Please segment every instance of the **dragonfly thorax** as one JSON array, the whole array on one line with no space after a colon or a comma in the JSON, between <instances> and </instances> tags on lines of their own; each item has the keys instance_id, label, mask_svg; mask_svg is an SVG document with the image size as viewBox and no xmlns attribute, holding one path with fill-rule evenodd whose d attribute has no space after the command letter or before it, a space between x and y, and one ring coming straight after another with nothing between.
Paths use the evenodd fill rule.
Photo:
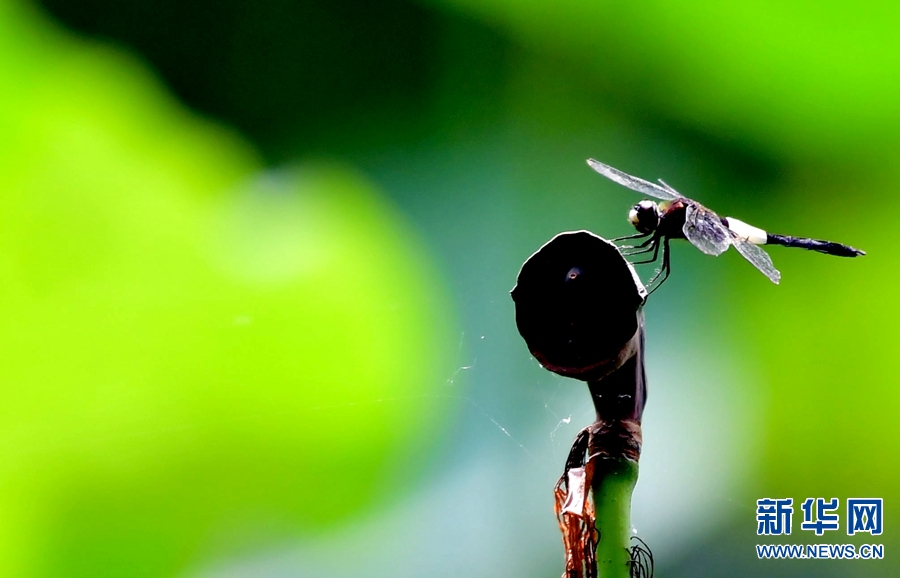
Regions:
<instances>
[{"instance_id":1,"label":"dragonfly thorax","mask_svg":"<svg viewBox=\"0 0 900 578\"><path fill-rule=\"evenodd\" d=\"M628 220L635 228L640 233L646 234L654 232L659 226L661 218L661 214L659 206L654 202L647 200L642 200L629 211Z\"/></svg>"}]
</instances>

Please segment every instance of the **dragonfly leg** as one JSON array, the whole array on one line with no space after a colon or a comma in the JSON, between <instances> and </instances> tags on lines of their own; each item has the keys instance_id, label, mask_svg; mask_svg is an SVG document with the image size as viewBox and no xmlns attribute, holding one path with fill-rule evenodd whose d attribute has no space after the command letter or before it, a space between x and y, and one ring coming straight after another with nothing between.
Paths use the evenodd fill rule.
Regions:
<instances>
[{"instance_id":1,"label":"dragonfly leg","mask_svg":"<svg viewBox=\"0 0 900 578\"><path fill-rule=\"evenodd\" d=\"M656 235L653 235L648 239L641 244L636 246L626 245L621 246L620 249L628 250L633 249L642 249L647 247L654 242ZM620 239L638 238L642 238L648 235L649 234L640 234L632 236L626 237Z\"/></svg>"},{"instance_id":2,"label":"dragonfly leg","mask_svg":"<svg viewBox=\"0 0 900 578\"><path fill-rule=\"evenodd\" d=\"M647 248L640 250L630 252L625 255L630 256L646 253L652 250L653 252L653 256L647 260L633 262L632 264L644 264L654 262L657 260L660 243L660 235L655 234L646 244L650 244Z\"/></svg>"},{"instance_id":3,"label":"dragonfly leg","mask_svg":"<svg viewBox=\"0 0 900 578\"><path fill-rule=\"evenodd\" d=\"M648 246L630 249L627 249L621 253L626 256L630 256L642 254L647 253L655 249L656 243L654 243Z\"/></svg>"},{"instance_id":4,"label":"dragonfly leg","mask_svg":"<svg viewBox=\"0 0 900 578\"><path fill-rule=\"evenodd\" d=\"M670 261L669 238L665 237L663 241L663 262L661 268L656 273L652 279L648 282L647 286L654 285L652 289L649 290L648 296L658 289L666 280L668 278L670 271ZM657 283L656 281L662 274L662 278Z\"/></svg>"},{"instance_id":5,"label":"dragonfly leg","mask_svg":"<svg viewBox=\"0 0 900 578\"><path fill-rule=\"evenodd\" d=\"M626 240L632 239L643 238L651 234L649 233L637 233L632 235L624 236L611 239L612 242L620 242Z\"/></svg>"}]
</instances>

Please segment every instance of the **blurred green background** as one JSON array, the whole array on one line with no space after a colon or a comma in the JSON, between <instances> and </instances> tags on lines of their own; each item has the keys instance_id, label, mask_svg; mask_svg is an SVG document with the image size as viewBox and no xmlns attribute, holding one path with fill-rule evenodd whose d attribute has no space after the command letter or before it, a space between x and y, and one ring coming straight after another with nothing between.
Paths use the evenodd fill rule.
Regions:
<instances>
[{"instance_id":1,"label":"blurred green background","mask_svg":"<svg viewBox=\"0 0 900 578\"><path fill-rule=\"evenodd\" d=\"M715 260L680 242L673 247L673 275L646 307L650 390L641 478L634 499L634 526L655 552L658 576L895 576L900 568L892 505L899 500L900 394L891 368L898 358L897 250L891 217L900 207L894 184L900 175L900 8L888 2L618 3L391 0L386 2L5 0L0 13L0 575L20 577L558 576L563 549L552 513L552 489L574 434L593 418L586 387L541 370L516 332L510 290L522 261L558 231L586 228L609 238L629 233L626 211L639 197L593 173L583 162L589 156L648 179L660 178L714 209L776 232L833 239L868 251L853 261L775 247L770 252L784 279L775 287L732 251ZM756 498L884 497L885 533L879 538L801 532L768 542L884 543L885 561L758 561L754 551Z\"/></svg>"}]
</instances>

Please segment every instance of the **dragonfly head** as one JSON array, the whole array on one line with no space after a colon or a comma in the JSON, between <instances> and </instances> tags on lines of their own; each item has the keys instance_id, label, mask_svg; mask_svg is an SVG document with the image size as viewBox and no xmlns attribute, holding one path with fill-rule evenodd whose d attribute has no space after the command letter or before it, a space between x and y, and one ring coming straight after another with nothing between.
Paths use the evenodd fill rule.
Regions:
<instances>
[{"instance_id":1,"label":"dragonfly head","mask_svg":"<svg viewBox=\"0 0 900 578\"><path fill-rule=\"evenodd\" d=\"M648 234L654 232L658 227L661 219L659 206L654 202L647 200L642 200L629 211L628 219L638 232Z\"/></svg>"}]
</instances>

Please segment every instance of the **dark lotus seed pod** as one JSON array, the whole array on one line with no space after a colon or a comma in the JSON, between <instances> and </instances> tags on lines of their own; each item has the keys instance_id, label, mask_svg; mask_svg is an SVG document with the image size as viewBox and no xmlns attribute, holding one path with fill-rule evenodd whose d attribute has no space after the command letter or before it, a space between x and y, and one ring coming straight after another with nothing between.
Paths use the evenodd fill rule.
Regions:
<instances>
[{"instance_id":1,"label":"dark lotus seed pod","mask_svg":"<svg viewBox=\"0 0 900 578\"><path fill-rule=\"evenodd\" d=\"M588 231L577 231L558 234L530 257L523 265L511 294L515 303L517 327L530 351L546 369L564 376L585 380L598 380L617 369L634 354L639 341L636 337L640 324L638 312L646 299L646 291L632 268L612 243Z\"/></svg>"}]
</instances>

